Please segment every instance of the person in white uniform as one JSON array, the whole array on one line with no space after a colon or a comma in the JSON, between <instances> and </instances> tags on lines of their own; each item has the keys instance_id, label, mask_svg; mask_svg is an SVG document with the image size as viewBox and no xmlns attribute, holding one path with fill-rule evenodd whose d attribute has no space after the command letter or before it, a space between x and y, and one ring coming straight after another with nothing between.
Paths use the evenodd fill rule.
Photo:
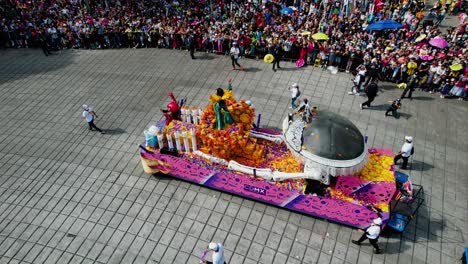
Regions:
<instances>
[{"instance_id":1,"label":"person in white uniform","mask_svg":"<svg viewBox=\"0 0 468 264\"><path fill-rule=\"evenodd\" d=\"M410 136L406 136L405 138L405 142L402 147L400 152L398 152L396 156L394 158L394 164L396 165L399 160L402 159L403 159L403 163L401 167L401 169L407 169L408 160L410 156L414 153L414 149L413 138Z\"/></svg>"},{"instance_id":2,"label":"person in white uniform","mask_svg":"<svg viewBox=\"0 0 468 264\"><path fill-rule=\"evenodd\" d=\"M291 104L290 109L295 109L299 106L294 102L299 98L300 95L300 92L299 87L297 83L294 83L289 89L291 93Z\"/></svg>"},{"instance_id":3,"label":"person in white uniform","mask_svg":"<svg viewBox=\"0 0 468 264\"><path fill-rule=\"evenodd\" d=\"M371 225L365 230L360 230L363 234L359 240L352 240L352 243L360 246L362 242L366 239L369 239L370 243L374 248L374 252L375 254L379 254L382 252L381 251L377 243L381 230L382 220L379 216L378 218L374 219Z\"/></svg>"},{"instance_id":4,"label":"person in white uniform","mask_svg":"<svg viewBox=\"0 0 468 264\"><path fill-rule=\"evenodd\" d=\"M83 111L82 115L88 123L89 127L89 130L93 130L94 129L98 131L102 134L105 134L105 132L98 128L94 123L94 118L96 117L97 119L97 114L87 105L85 104L81 107L83 107Z\"/></svg>"},{"instance_id":5,"label":"person in white uniform","mask_svg":"<svg viewBox=\"0 0 468 264\"><path fill-rule=\"evenodd\" d=\"M204 256L206 255L206 252L212 251L213 252L212 257L212 262L208 261L205 261L203 257L200 263L211 264L224 264L226 263L224 259L224 248L222 244L221 243L217 243L211 242L206 250L205 249Z\"/></svg>"}]
</instances>

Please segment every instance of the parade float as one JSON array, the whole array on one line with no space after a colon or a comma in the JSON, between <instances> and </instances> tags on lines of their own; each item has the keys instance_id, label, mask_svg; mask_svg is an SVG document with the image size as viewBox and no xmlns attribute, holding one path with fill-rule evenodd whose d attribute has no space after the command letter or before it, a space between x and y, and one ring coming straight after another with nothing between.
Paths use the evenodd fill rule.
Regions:
<instances>
[{"instance_id":1,"label":"parade float","mask_svg":"<svg viewBox=\"0 0 468 264\"><path fill-rule=\"evenodd\" d=\"M144 171L150 174L161 173L221 191L273 205L290 210L359 228L366 228L379 214L385 222L389 217L389 204L396 190L393 166L393 154L391 150L383 149L368 149L364 138L356 126L346 119L331 112L303 106L285 118L280 131L259 127L260 115L256 118L255 109L250 102L235 100L230 83L228 89L224 90L220 88L210 98L209 104L203 109L185 106L183 101L177 102L172 93L168 93L172 100L162 112L166 118L145 132L147 142L140 146L140 154Z\"/></svg>"}]
</instances>

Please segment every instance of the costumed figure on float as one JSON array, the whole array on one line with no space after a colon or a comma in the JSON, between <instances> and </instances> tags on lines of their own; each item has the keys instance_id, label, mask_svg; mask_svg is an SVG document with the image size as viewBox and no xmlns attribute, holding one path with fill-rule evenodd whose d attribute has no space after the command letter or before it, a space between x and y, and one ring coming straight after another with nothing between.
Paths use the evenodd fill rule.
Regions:
<instances>
[{"instance_id":1,"label":"costumed figure on float","mask_svg":"<svg viewBox=\"0 0 468 264\"><path fill-rule=\"evenodd\" d=\"M150 130L157 134L157 144L154 140L140 146L140 154L144 170L148 173L164 173L171 176L215 189L306 214L360 228L366 228L377 216L374 210L369 210L369 204L382 210L382 218L385 223L389 216L389 204L396 190L393 168L393 151L385 149L368 149L364 137L353 123L342 117L329 111L321 110L310 106L306 98L298 109L283 120L283 132L260 127L260 115L254 128L255 110L251 102L241 100L237 101L232 90L232 83L230 79L227 89L218 88L210 97L209 103L204 109L196 107L179 106L171 92L169 95L173 101L167 106L169 113L165 113L166 120L160 122L144 133L151 134Z\"/></svg>"}]
</instances>

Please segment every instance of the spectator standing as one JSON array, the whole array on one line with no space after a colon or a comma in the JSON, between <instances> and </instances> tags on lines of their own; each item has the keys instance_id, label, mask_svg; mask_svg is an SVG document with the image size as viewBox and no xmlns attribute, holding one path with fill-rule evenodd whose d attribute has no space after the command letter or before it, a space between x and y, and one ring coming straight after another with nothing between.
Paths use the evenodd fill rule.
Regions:
<instances>
[{"instance_id":1,"label":"spectator standing","mask_svg":"<svg viewBox=\"0 0 468 264\"><path fill-rule=\"evenodd\" d=\"M401 169L407 169L408 160L411 155L414 154L414 147L413 138L410 136L405 136L405 142L402 147L400 151L395 155L394 160L394 164L396 165L400 159L403 159L403 163L402 164Z\"/></svg>"},{"instance_id":2,"label":"spectator standing","mask_svg":"<svg viewBox=\"0 0 468 264\"><path fill-rule=\"evenodd\" d=\"M83 111L82 115L85 119L87 122L89 126L89 130L93 130L94 129L101 133L101 134L105 134L105 132L98 128L94 123L94 118L95 118L99 117L97 115L88 105L85 104L81 107L83 107Z\"/></svg>"}]
</instances>

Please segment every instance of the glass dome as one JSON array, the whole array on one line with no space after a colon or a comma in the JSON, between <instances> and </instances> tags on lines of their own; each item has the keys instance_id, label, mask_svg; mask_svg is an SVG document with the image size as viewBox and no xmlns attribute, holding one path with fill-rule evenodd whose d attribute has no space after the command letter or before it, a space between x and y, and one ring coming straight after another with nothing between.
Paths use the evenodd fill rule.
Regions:
<instances>
[{"instance_id":1,"label":"glass dome","mask_svg":"<svg viewBox=\"0 0 468 264\"><path fill-rule=\"evenodd\" d=\"M365 150L365 145L363 136L356 126L350 121L339 115L329 111L320 110L311 122L304 129L302 135L302 150L326 159L335 160L352 160L358 158Z\"/></svg>"}]
</instances>

